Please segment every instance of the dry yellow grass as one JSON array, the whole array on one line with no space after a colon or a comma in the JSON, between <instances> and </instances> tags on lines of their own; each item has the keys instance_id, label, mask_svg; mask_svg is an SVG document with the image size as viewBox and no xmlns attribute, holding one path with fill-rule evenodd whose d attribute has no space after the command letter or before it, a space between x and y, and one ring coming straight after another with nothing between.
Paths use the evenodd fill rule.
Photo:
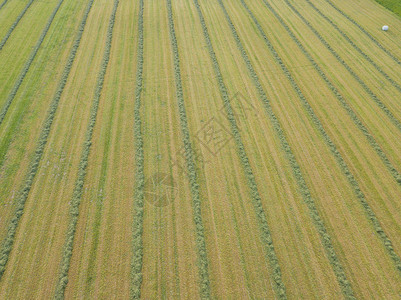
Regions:
<instances>
[{"instance_id":1,"label":"dry yellow grass","mask_svg":"<svg viewBox=\"0 0 401 300\"><path fill-rule=\"evenodd\" d=\"M116 13L110 53L93 133L87 167L75 228L71 260L68 264L68 285L61 295L68 299L128 299L141 295L142 299L214 298L221 299L299 298L310 299L366 298L393 299L401 295L401 182L396 181L401 169L401 108L397 84L401 85L401 66L329 3L353 18L396 58L400 60L401 20L371 0L344 2L337 0L240 0L234 1L218 0L134 1L120 0ZM71 71L67 79L42 157L17 226L10 254L0 247L0 298L50 298L54 296L64 256L67 229L73 217L69 213L83 148L98 76L101 70L114 1L94 0ZM87 2L65 0L0 129L0 149L7 159L0 169L0 238L4 240L18 204L18 191L23 183L46 117L47 110L55 93ZM0 76L0 106L3 104L56 2L34 4L18 26L0 55L0 67L7 71ZM13 0L0 10L0 34L5 33L23 5ZM142 261L134 259L134 251L143 251ZM385 34L380 29L384 22L391 27ZM13 138L9 148L4 141L7 134ZM143 53L140 47L143 24ZM143 70L138 69L143 54ZM22 50L12 55L17 46Z\"/></svg>"}]
</instances>

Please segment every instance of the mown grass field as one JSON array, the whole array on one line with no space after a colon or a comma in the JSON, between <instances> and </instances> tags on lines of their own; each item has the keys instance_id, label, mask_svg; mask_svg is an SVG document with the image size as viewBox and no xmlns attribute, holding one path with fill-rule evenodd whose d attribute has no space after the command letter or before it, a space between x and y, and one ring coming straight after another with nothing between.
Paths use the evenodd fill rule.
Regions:
<instances>
[{"instance_id":1,"label":"mown grass field","mask_svg":"<svg viewBox=\"0 0 401 300\"><path fill-rule=\"evenodd\" d=\"M48 0L1 0L0 9L0 299L290 299L400 299L401 290L401 18L373 0L344 1L336 0L149 0ZM382 32L382 25L389 25L390 31Z\"/></svg>"}]
</instances>

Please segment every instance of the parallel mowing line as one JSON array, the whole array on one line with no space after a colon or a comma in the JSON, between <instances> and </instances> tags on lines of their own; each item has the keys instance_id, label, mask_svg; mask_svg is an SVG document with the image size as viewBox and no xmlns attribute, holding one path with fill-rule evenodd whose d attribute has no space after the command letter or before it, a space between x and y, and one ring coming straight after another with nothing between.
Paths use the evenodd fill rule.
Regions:
<instances>
[{"instance_id":1,"label":"parallel mowing line","mask_svg":"<svg viewBox=\"0 0 401 300\"><path fill-rule=\"evenodd\" d=\"M194 0L195 5L198 13L205 40L214 70L227 115L236 144L239 157L243 166L255 211L258 219L259 226L261 233L261 239L264 246L266 258L270 264L272 277L274 282L274 287L277 297L281 299L286 299L286 290L282 279L282 275L277 256L275 251L271 234L268 224L266 215L263 207L261 197L256 182L253 171L248 158L235 118L226 87L224 83L223 78L213 47L202 11L197 0Z\"/></svg>"},{"instance_id":2,"label":"parallel mowing line","mask_svg":"<svg viewBox=\"0 0 401 300\"><path fill-rule=\"evenodd\" d=\"M0 125L1 125L9 108L17 93L19 88L21 85L29 69L45 38L54 19L56 14L58 11L64 0L60 0L58 4L51 15L42 33L29 58L20 74L3 107L0 112Z\"/></svg>"},{"instance_id":3,"label":"parallel mowing line","mask_svg":"<svg viewBox=\"0 0 401 300\"><path fill-rule=\"evenodd\" d=\"M33 2L35 0L30 0L30 1L26 6L24 9L17 18L16 20L11 26L9 30L3 39L0 43L0 49L1 51L8 39L11 35L14 29L15 29L19 22L22 18Z\"/></svg>"},{"instance_id":4,"label":"parallel mowing line","mask_svg":"<svg viewBox=\"0 0 401 300\"><path fill-rule=\"evenodd\" d=\"M2 9L5 4L6 4L8 0L4 0L0 5L0 9Z\"/></svg>"},{"instance_id":5,"label":"parallel mowing line","mask_svg":"<svg viewBox=\"0 0 401 300\"><path fill-rule=\"evenodd\" d=\"M85 137L86 137L81 154L77 177L71 201L70 214L71 218L68 227L66 235L66 240L64 245L59 277L55 292L54 299L64 299L64 294L68 281L68 273L70 265L74 243L76 228L79 216L79 208L83 192L84 183L87 171L88 159L92 142L93 131L95 126L99 103L110 56L115 18L117 10L119 4L119 0L115 0L108 26L107 35L103 58L98 76L88 124Z\"/></svg>"},{"instance_id":6,"label":"parallel mowing line","mask_svg":"<svg viewBox=\"0 0 401 300\"><path fill-rule=\"evenodd\" d=\"M306 49L295 35L284 21L270 4L265 1L264 2L268 8L278 20L290 36L307 58L312 64L320 76L326 83L329 88L346 111L357 127L360 129L367 139L372 148L374 149L396 181L397 183L401 185L401 175L388 158L384 151L382 150L380 146L363 123L359 118L352 108L344 98L339 91L316 62L311 55Z\"/></svg>"},{"instance_id":7,"label":"parallel mowing line","mask_svg":"<svg viewBox=\"0 0 401 300\"><path fill-rule=\"evenodd\" d=\"M141 295L141 288L143 277L142 269L143 265L143 218L144 196L144 159L143 140L141 126L141 95L143 84L143 65L144 29L143 21L144 1L140 0L140 7L138 21L138 34L137 57L136 85L135 90L134 123L135 151L135 178L134 203L133 236L133 255L131 265L131 281L130 294L132 299L140 299Z\"/></svg>"},{"instance_id":8,"label":"parallel mowing line","mask_svg":"<svg viewBox=\"0 0 401 300\"><path fill-rule=\"evenodd\" d=\"M333 1L328 0L324 0L338 12L356 26L375 44L382 50L399 65L401 65L401 61L395 56L391 53L391 51L386 48L382 45L366 30L358 23L352 18L331 2Z\"/></svg>"},{"instance_id":9,"label":"parallel mowing line","mask_svg":"<svg viewBox=\"0 0 401 300\"><path fill-rule=\"evenodd\" d=\"M305 18L288 0L284 0L285 2L293 11L308 27L314 34L325 46L332 54L347 70L362 87L368 94L371 98L378 106L388 117L393 124L401 131L401 123L386 106L358 75L353 70L340 56L321 35L317 31Z\"/></svg>"},{"instance_id":10,"label":"parallel mowing line","mask_svg":"<svg viewBox=\"0 0 401 300\"><path fill-rule=\"evenodd\" d=\"M3 138L2 142L4 142L0 150L0 167L3 165L9 145L10 145L12 137L12 135L14 132L11 127L11 131L8 132ZM13 31L16 27L20 20L28 9L34 0L31 0L20 15L18 16L16 21L13 24L9 30L6 35L0 43L0 49L1 51L3 47L7 41ZM0 121L0 125L1 123L3 121Z\"/></svg>"},{"instance_id":11,"label":"parallel mowing line","mask_svg":"<svg viewBox=\"0 0 401 300\"><path fill-rule=\"evenodd\" d=\"M192 200L194 219L196 230L196 243L198 250L198 262L200 281L200 290L202 299L210 299L211 297L208 263L205 238L201 212L201 203L199 187L194 159L194 152L191 144L186 111L184 101L179 57L177 40L175 33L172 9L171 0L167 0L168 18L170 37L173 53L174 69L175 75L176 91L182 135L185 151L185 156L188 173L190 187Z\"/></svg>"},{"instance_id":12,"label":"parallel mowing line","mask_svg":"<svg viewBox=\"0 0 401 300\"><path fill-rule=\"evenodd\" d=\"M290 82L293 88L297 93L301 102L305 108L316 127L318 129L329 148L354 191L356 195L363 207L368 218L371 222L376 232L380 238L393 261L397 269L401 272L401 260L394 250L391 241L383 229L379 221L374 212L368 203L359 185L339 151L338 151L336 146L326 132L323 126L305 97L287 68L269 40L264 35L264 39L269 49L282 69L284 73ZM288 4L288 0L284 1ZM265 3L268 3L264 0Z\"/></svg>"},{"instance_id":13,"label":"parallel mowing line","mask_svg":"<svg viewBox=\"0 0 401 300\"><path fill-rule=\"evenodd\" d=\"M345 38L357 52L363 56L377 71L381 74L400 92L401 92L401 86L384 71L373 61L369 55L368 55L357 46L335 23L320 10L309 0L304 0L322 17L335 29L341 34L341 36Z\"/></svg>"},{"instance_id":14,"label":"parallel mowing line","mask_svg":"<svg viewBox=\"0 0 401 300\"><path fill-rule=\"evenodd\" d=\"M282 128L279 121L274 113L270 103L264 91L257 74L253 67L239 36L221 0L218 1L224 13L233 35L236 42L237 46L241 53L245 63L256 87L270 119L279 138L283 149L289 162L303 198L309 209L309 212L316 228L319 234L320 238L338 281L344 295L348 299L355 299L354 294L350 282L348 281L342 265L336 253L332 243L330 235L328 233L324 222L320 216L314 200L304 178L300 167ZM260 31L261 31L261 27L256 19L243 0L241 1L244 6L254 21ZM282 68L285 67L272 46L270 45L269 49L271 50L276 60ZM266 42L268 41L264 35L264 37ZM288 74L288 70L286 70L286 75Z\"/></svg>"},{"instance_id":15,"label":"parallel mowing line","mask_svg":"<svg viewBox=\"0 0 401 300\"><path fill-rule=\"evenodd\" d=\"M70 53L64 70L56 92L52 101L46 118L42 127L41 131L34 155L29 166L25 181L22 186L20 193L16 201L16 210L10 224L5 238L0 249L0 281L3 275L11 251L13 246L15 236L20 219L23 213L24 207L26 201L39 167L39 163L42 157L56 112L58 105L60 99L68 78L85 27L86 21L94 0L90 0L78 30L78 32Z\"/></svg>"},{"instance_id":16,"label":"parallel mowing line","mask_svg":"<svg viewBox=\"0 0 401 300\"><path fill-rule=\"evenodd\" d=\"M96 189L99 193L96 199L96 207L92 230L92 239L90 247L90 251L88 255L88 266L85 271L85 287L83 293L83 299L89 299L92 291L93 291L93 285L96 278L96 260L99 254L98 250L102 231L101 225L104 223L104 219L103 215L105 196L103 192L107 189L106 183L112 169L111 165L116 154L121 152L117 150L112 155L111 150L120 140L120 130L123 126L120 123L121 119L116 120L115 111L119 104L117 100L119 97L118 93L119 89L116 88L112 91L117 93L113 93L112 98L108 98L111 103L111 107L107 110L109 114L107 120L103 121L105 125L105 139L102 146L103 150L102 157L101 168L99 172L99 177ZM122 66L121 68L122 62L125 57L124 53L125 49L124 46L128 43L128 39L126 39L118 44L118 47L122 46L122 51L115 54L119 60L115 62L115 66L120 66L114 75L113 73L113 78L109 80L108 85L119 86L119 82L121 82ZM112 132L115 127L119 128L116 133L116 138L114 141ZM91 188L95 188L93 184Z\"/></svg>"}]
</instances>

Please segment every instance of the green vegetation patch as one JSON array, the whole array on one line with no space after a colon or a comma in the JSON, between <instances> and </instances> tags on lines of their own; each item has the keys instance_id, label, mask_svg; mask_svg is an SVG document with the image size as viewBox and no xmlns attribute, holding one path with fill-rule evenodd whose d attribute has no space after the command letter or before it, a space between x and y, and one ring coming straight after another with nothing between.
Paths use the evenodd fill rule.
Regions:
<instances>
[{"instance_id":1,"label":"green vegetation patch","mask_svg":"<svg viewBox=\"0 0 401 300\"><path fill-rule=\"evenodd\" d=\"M397 0L375 0L375 1L389 10L393 12L397 15L401 17L401 1Z\"/></svg>"}]
</instances>

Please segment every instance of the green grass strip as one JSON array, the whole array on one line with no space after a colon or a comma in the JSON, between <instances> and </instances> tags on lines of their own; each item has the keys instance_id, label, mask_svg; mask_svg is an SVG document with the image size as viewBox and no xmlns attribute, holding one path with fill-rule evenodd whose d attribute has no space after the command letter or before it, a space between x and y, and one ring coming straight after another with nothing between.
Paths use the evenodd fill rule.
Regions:
<instances>
[{"instance_id":1,"label":"green grass strip","mask_svg":"<svg viewBox=\"0 0 401 300\"><path fill-rule=\"evenodd\" d=\"M285 29L292 39L297 45L311 63L332 92L343 107L354 123L363 134L364 134L372 148L374 149L385 165L397 183L401 185L401 175L388 158L380 146L363 123L359 118L350 105L344 98L339 91L320 67L295 35L284 21L274 9L270 4L263 0L268 9L271 11Z\"/></svg>"},{"instance_id":2,"label":"green grass strip","mask_svg":"<svg viewBox=\"0 0 401 300\"><path fill-rule=\"evenodd\" d=\"M374 0L378 3L394 13L398 16L401 17L401 2L398 0Z\"/></svg>"},{"instance_id":3,"label":"green grass strip","mask_svg":"<svg viewBox=\"0 0 401 300\"><path fill-rule=\"evenodd\" d=\"M74 243L75 234L79 216L79 208L82 198L84 183L87 172L88 161L92 140L93 132L96 121L101 94L103 88L105 76L110 58L110 56L115 18L117 10L119 4L119 0L115 0L108 26L103 58L98 76L88 124L85 137L85 142L82 149L80 161L78 169L78 173L71 201L70 214L70 220L66 235L66 240L64 245L59 277L55 292L54 299L64 299L64 293L68 283L68 276Z\"/></svg>"},{"instance_id":4,"label":"green grass strip","mask_svg":"<svg viewBox=\"0 0 401 300\"><path fill-rule=\"evenodd\" d=\"M176 96L178 105L182 136L185 152L185 156L188 173L192 201L194 221L196 230L196 243L198 250L198 262L200 281L200 295L202 299L210 299L211 297L208 263L204 230L201 212L201 201L199 187L194 159L194 152L191 144L186 111L184 101L179 57L178 46L174 27L174 23L172 9L171 0L167 0L168 20L171 44L173 52L174 69L176 88Z\"/></svg>"},{"instance_id":5,"label":"green grass strip","mask_svg":"<svg viewBox=\"0 0 401 300\"><path fill-rule=\"evenodd\" d=\"M42 44L57 13L64 0L60 0L51 15L40 37L31 53L30 57L28 59L23 68L6 101L0 112L0 125L1 125L9 108L17 93L32 63Z\"/></svg>"},{"instance_id":6,"label":"green grass strip","mask_svg":"<svg viewBox=\"0 0 401 300\"><path fill-rule=\"evenodd\" d=\"M244 170L250 192L256 215L258 219L259 226L261 233L261 239L265 250L266 258L269 263L271 268L272 278L274 282L274 287L276 294L279 299L286 299L286 290L282 279L282 275L278 259L274 248L273 241L267 220L266 214L263 207L261 197L258 189L253 171L251 166L235 119L234 114L220 68L216 57L203 14L199 5L198 0L193 0L197 9L205 40L219 87L219 88L224 105L237 148L238 153Z\"/></svg>"},{"instance_id":7,"label":"green grass strip","mask_svg":"<svg viewBox=\"0 0 401 300\"><path fill-rule=\"evenodd\" d=\"M130 295L131 299L140 299L141 295L141 287L143 278L143 274L142 270L143 266L143 219L144 197L144 184L145 180L144 175L144 157L141 115L141 95L143 87L143 59L144 37L144 29L143 20L144 4L144 0L139 0L140 6L138 20L138 34L137 57L136 85L135 90L134 121L135 153L135 179L134 202L133 236L133 254L131 266L131 280Z\"/></svg>"},{"instance_id":8,"label":"green grass strip","mask_svg":"<svg viewBox=\"0 0 401 300\"><path fill-rule=\"evenodd\" d=\"M352 23L356 26L375 44L382 50L399 65L401 65L401 61L395 56L391 52L391 51L386 48L375 39L365 28L348 15L339 8L333 4L333 2L329 0L325 0L327 3L343 16ZM401 16L401 2L397 0L374 0L385 7L390 10L394 12L399 16ZM395 10L392 9L392 5L397 6L397 9Z\"/></svg>"},{"instance_id":9,"label":"green grass strip","mask_svg":"<svg viewBox=\"0 0 401 300\"><path fill-rule=\"evenodd\" d=\"M397 128L397 129L401 131L401 123L393 114L387 107L367 85L356 73L340 56L330 45L305 18L288 0L284 0L285 2L290 8L304 23L314 34L325 46L332 54L336 58L339 63L343 65L346 69L362 87L368 94L371 98L377 105L387 116L390 120Z\"/></svg>"},{"instance_id":10,"label":"green grass strip","mask_svg":"<svg viewBox=\"0 0 401 300\"><path fill-rule=\"evenodd\" d=\"M16 27L26 12L34 1L35 0L30 0L24 9L18 16L14 23L11 26L9 30L5 36L0 43L0 50L2 50L2 49L11 35L13 31Z\"/></svg>"},{"instance_id":11,"label":"green grass strip","mask_svg":"<svg viewBox=\"0 0 401 300\"><path fill-rule=\"evenodd\" d=\"M24 210L25 203L37 172L43 153L54 117L57 109L59 100L64 87L75 56L76 49L78 48L84 25L86 21L85 17L81 25L77 37L72 49L60 82L56 94L51 103L49 111L42 128L34 155L29 165L25 181L22 185L18 198L16 200L16 211L10 223L4 240L0 249L0 281L5 270L14 241L19 222ZM64 0L61 0L53 13L51 19L53 19L58 9Z\"/></svg>"},{"instance_id":12,"label":"green grass strip","mask_svg":"<svg viewBox=\"0 0 401 300\"><path fill-rule=\"evenodd\" d=\"M289 71L285 66L283 62L271 44L271 43L265 40L270 46L268 46L276 61L282 69L286 77L287 77L309 115L314 124L321 134L325 142L329 148L341 169L354 191L374 229L380 238L393 261L397 269L401 272L401 262L400 258L396 253L393 248L392 242L384 231L377 217L367 201L366 198L354 176L338 150L336 146L326 132L322 124L316 115ZM283 0L289 5L291 5L288 0ZM264 0L265 3L268 3Z\"/></svg>"},{"instance_id":13,"label":"green grass strip","mask_svg":"<svg viewBox=\"0 0 401 300\"><path fill-rule=\"evenodd\" d=\"M401 91L401 86L392 78L384 71L373 61L369 55L368 55L353 42L337 25L326 15L320 10L309 0L305 0L312 8L314 10L331 25L334 29L338 31L342 37L350 43L352 47L370 63L376 70L386 78L386 80L390 82L392 86L394 86L400 93Z\"/></svg>"}]
</instances>

